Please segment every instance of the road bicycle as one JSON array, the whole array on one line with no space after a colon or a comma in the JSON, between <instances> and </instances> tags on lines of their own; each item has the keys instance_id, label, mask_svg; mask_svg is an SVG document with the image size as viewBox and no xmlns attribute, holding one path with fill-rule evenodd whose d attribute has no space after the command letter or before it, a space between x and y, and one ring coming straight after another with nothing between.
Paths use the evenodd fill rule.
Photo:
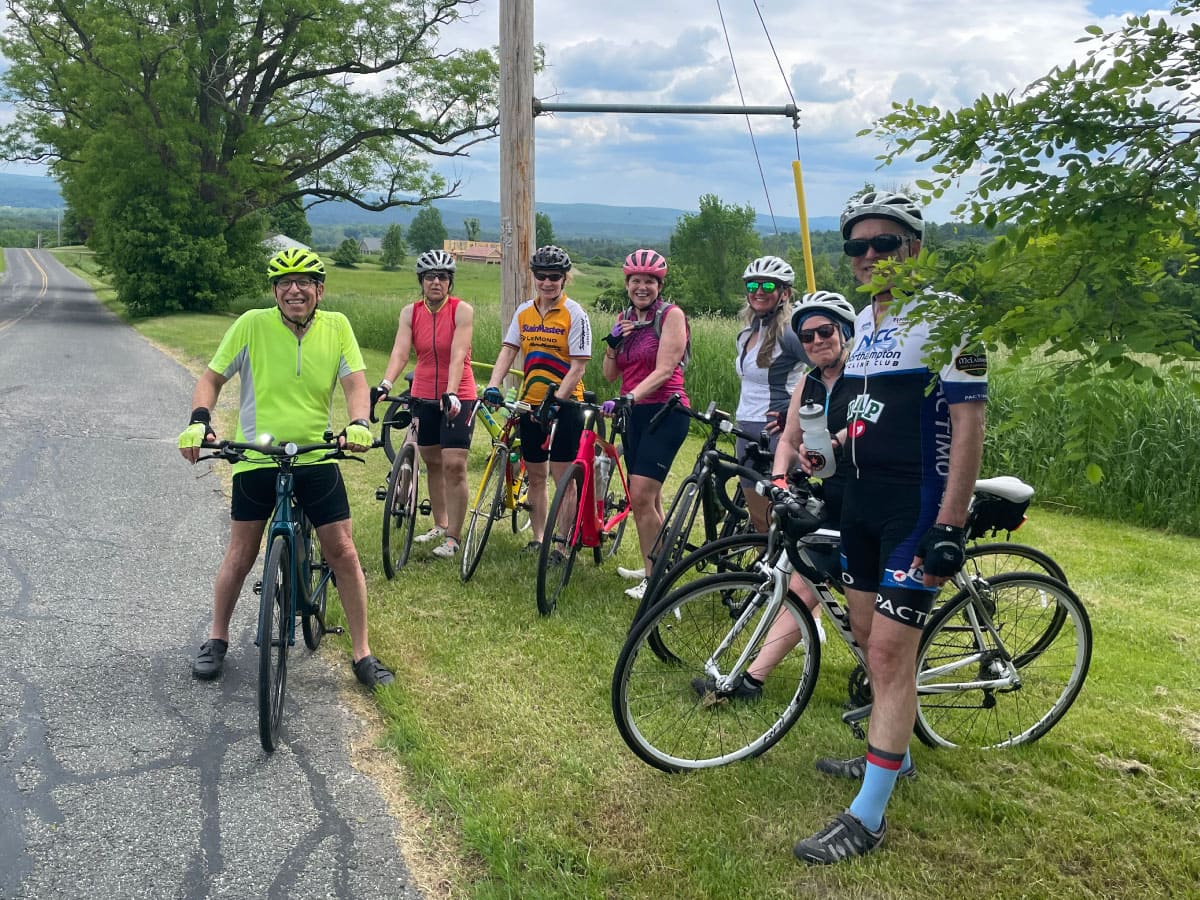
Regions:
<instances>
[{"instance_id":1,"label":"road bicycle","mask_svg":"<svg viewBox=\"0 0 1200 900\"><path fill-rule=\"evenodd\" d=\"M321 460L364 460L348 454L333 441L333 432L326 432L326 442L304 445L271 443L269 436L258 442L203 442L201 448L214 451L199 460L218 459L233 462L268 459L278 467L276 482L276 504L267 533L266 553L262 578L253 589L259 596L259 612L255 643L259 647L258 718L260 742L265 751L272 752L279 746L279 734L283 715L289 647L295 644L295 621L299 617L305 645L315 652L325 633L342 633L343 629L325 624L329 585L336 586L333 574L321 551L319 537L294 495L294 468L302 455L324 451Z\"/></svg>"},{"instance_id":2,"label":"road bicycle","mask_svg":"<svg viewBox=\"0 0 1200 900\"><path fill-rule=\"evenodd\" d=\"M462 582L469 581L477 568L494 522L508 517L514 534L529 526L531 509L528 497L528 476L520 450L519 416L531 410L526 402L504 402L508 415L501 427L482 401L477 401L476 416L491 436L492 447L473 501L463 538L460 571Z\"/></svg>"},{"instance_id":3,"label":"road bicycle","mask_svg":"<svg viewBox=\"0 0 1200 900\"><path fill-rule=\"evenodd\" d=\"M813 518L794 496L763 481L757 487L771 502L767 552L750 570L707 576L673 591L651 609L628 636L614 670L611 689L612 710L621 736L638 758L666 772L714 767L761 754L778 742L803 712L815 687L822 652L811 613L787 587L793 571L799 572L815 593L827 624L863 666L863 653L850 631L848 610L828 585L835 575L829 564L841 540L836 532L813 528ZM916 735L930 746L996 748L1025 744L1040 738L1065 715L1080 691L1089 669L1093 635L1084 605L1065 583L1044 574L1017 571L983 578L965 568L954 577L955 594L930 615L918 651ZM783 632L797 645L773 668L756 703L731 700L732 690L757 657ZM843 713L842 719L860 739L871 707L868 703ZM771 629L776 617L786 614L793 628ZM653 634L666 654L648 647Z\"/></svg>"},{"instance_id":4,"label":"road bicycle","mask_svg":"<svg viewBox=\"0 0 1200 900\"><path fill-rule=\"evenodd\" d=\"M728 489L729 470L721 467L719 463L762 465L769 471L770 455L766 433L751 434L738 428L729 413L719 410L714 402L702 413L683 406L680 394L674 394L648 424L650 434L666 416L674 414L686 415L705 426L708 432L692 470L681 483L660 527L650 554L652 565L646 576L646 588L634 614L632 625L663 595L661 589L666 575L685 555L719 539L748 532L752 529L740 481L736 481L732 491ZM725 435L742 438L748 442L748 458L739 460L717 448L718 440ZM697 543L693 536L698 515L702 520L702 535Z\"/></svg>"},{"instance_id":5,"label":"road bicycle","mask_svg":"<svg viewBox=\"0 0 1200 900\"><path fill-rule=\"evenodd\" d=\"M536 593L539 614L550 615L570 580L580 547L591 547L597 566L605 555L612 557L618 550L631 509L628 484L620 448L616 442L627 424L625 415L614 415L613 441L606 440L599 407L590 392L585 392L584 402L561 400L554 402L581 410L584 422L576 457L559 479L548 511L545 533L539 552ZM558 530L567 527L566 536L559 536Z\"/></svg>"},{"instance_id":6,"label":"road bicycle","mask_svg":"<svg viewBox=\"0 0 1200 900\"><path fill-rule=\"evenodd\" d=\"M390 437L380 439L386 451L393 432L404 432L404 438L392 455L392 465L385 485L376 489L376 499L384 503L381 537L383 569L386 577L391 580L409 561L418 515L429 516L432 511L430 500L420 496L421 473L417 442L418 420L412 412L416 404L436 402L414 399L407 391L392 400L384 417L382 431Z\"/></svg>"}]
</instances>

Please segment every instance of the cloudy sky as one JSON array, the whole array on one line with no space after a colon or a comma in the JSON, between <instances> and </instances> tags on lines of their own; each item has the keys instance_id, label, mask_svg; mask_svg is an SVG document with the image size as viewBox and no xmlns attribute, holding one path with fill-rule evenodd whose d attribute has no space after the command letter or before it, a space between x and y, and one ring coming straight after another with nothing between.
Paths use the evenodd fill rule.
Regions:
<instances>
[{"instance_id":1,"label":"cloudy sky","mask_svg":"<svg viewBox=\"0 0 1200 900\"><path fill-rule=\"evenodd\" d=\"M907 163L878 171L879 142L855 134L905 98L950 109L965 105L984 92L1019 90L1046 71L1086 52L1076 41L1089 23L1116 29L1125 14L1167 9L1111 0L1009 0L1003 4L968 0L856 0L844 7L824 0L757 0L713 0L609 0L600 4L570 0L535 0L535 40L546 47L546 69L536 80L535 95L553 103L739 104L735 66L747 105L781 106L795 100L801 109L799 149L810 216L836 215L847 197L868 180L882 187L896 187L924 174ZM785 117L752 117L762 176L744 117L556 113L536 121L536 200L543 202L588 202L695 209L701 195L712 192L723 200L790 217L797 216L791 164L797 157L797 135ZM498 200L498 143L473 148L470 157L439 165L448 176L462 180L462 198ZM486 46L498 43L498 0L479 0L476 17L443 33L443 46ZM945 217L951 203L931 208L931 218Z\"/></svg>"}]
</instances>

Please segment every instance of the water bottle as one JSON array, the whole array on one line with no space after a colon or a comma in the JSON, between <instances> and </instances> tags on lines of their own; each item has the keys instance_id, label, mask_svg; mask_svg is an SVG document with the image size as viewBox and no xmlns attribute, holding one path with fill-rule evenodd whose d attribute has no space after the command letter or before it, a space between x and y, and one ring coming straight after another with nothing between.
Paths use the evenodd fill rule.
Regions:
<instances>
[{"instance_id":1,"label":"water bottle","mask_svg":"<svg viewBox=\"0 0 1200 900\"><path fill-rule=\"evenodd\" d=\"M808 460L812 468L812 477L825 478L832 476L837 469L831 439L828 430L825 410L822 406L814 403L806 403L799 408L799 415L802 431L802 438Z\"/></svg>"},{"instance_id":2,"label":"water bottle","mask_svg":"<svg viewBox=\"0 0 1200 900\"><path fill-rule=\"evenodd\" d=\"M606 496L613 465L612 461L609 457L601 448L597 447L595 463L595 493L596 499L602 502Z\"/></svg>"}]
</instances>

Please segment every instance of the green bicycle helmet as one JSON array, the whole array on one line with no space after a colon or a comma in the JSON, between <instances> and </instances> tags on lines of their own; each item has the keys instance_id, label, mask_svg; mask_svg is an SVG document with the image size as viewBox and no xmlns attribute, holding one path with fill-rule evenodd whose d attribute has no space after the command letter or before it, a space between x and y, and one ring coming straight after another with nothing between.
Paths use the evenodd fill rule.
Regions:
<instances>
[{"instance_id":1,"label":"green bicycle helmet","mask_svg":"<svg viewBox=\"0 0 1200 900\"><path fill-rule=\"evenodd\" d=\"M302 274L310 276L322 284L325 280L326 271L324 265L318 255L312 251L302 247L291 247L283 250L274 255L268 262L268 277L272 284L284 276L290 274Z\"/></svg>"}]
</instances>

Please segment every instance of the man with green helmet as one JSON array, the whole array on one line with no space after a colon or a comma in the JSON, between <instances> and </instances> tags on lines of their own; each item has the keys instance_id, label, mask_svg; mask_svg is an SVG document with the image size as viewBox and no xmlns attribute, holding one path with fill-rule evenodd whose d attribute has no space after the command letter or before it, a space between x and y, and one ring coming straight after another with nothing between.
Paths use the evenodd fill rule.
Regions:
<instances>
[{"instance_id":1,"label":"man with green helmet","mask_svg":"<svg viewBox=\"0 0 1200 900\"><path fill-rule=\"evenodd\" d=\"M350 323L343 314L318 310L324 292L325 268L319 257L309 249L292 247L277 253L267 265L275 306L246 312L229 328L194 390L190 423L178 439L181 455L195 464L206 435L215 439L210 412L227 380L240 375L240 401L236 441L253 441L270 434L272 440L319 444L331 426L333 389L340 380L351 421L342 434L347 450L362 453L374 443L368 427L369 395L363 359ZM371 654L368 642L365 579L353 540L348 499L339 467L332 461L315 461L295 467L295 493L320 538L323 553L333 571L352 640L354 674L368 688L393 681L393 673ZM267 460L240 462L234 466L230 539L214 585L213 615L208 636L193 663L193 676L208 681L219 675L228 646L229 625L241 588L257 557L264 529L274 510L276 467Z\"/></svg>"}]
</instances>

